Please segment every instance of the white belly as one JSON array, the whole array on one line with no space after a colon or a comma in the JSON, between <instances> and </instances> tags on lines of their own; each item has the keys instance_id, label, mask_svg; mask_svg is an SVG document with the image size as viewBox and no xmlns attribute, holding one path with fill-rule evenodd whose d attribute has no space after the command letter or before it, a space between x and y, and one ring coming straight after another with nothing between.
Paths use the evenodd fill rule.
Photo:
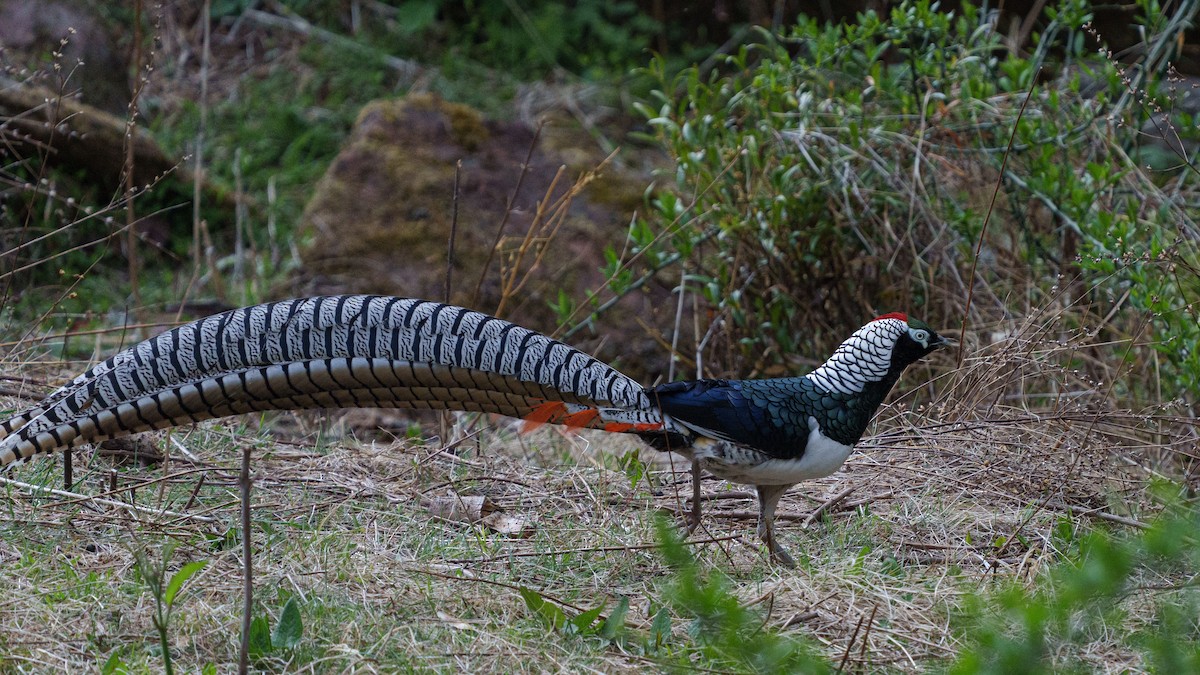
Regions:
<instances>
[{"instance_id":1,"label":"white belly","mask_svg":"<svg viewBox=\"0 0 1200 675\"><path fill-rule=\"evenodd\" d=\"M780 459L768 458L761 453L743 448L732 447L720 441L697 442L693 451L696 458L700 459L702 467L717 476L738 483L757 485L789 485L806 480L824 477L836 472L852 452L853 446L840 443L821 434L815 420L810 418L810 432L803 456L798 459Z\"/></svg>"}]
</instances>

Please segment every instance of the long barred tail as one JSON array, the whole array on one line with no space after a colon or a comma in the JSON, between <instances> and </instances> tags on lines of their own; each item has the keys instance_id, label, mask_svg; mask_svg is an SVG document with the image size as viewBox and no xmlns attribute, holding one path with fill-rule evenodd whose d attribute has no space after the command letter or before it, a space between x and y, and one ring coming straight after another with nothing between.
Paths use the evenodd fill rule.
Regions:
<instances>
[{"instance_id":1,"label":"long barred tail","mask_svg":"<svg viewBox=\"0 0 1200 675\"><path fill-rule=\"evenodd\" d=\"M634 433L673 432L675 426L654 409L644 389L635 381L589 355L554 339L482 313L434 302L379 296L333 296L290 300L237 309L189 323L128 348L82 374L33 407L0 424L0 468L40 453L145 431L254 411L346 407L393 407L491 412L521 418L533 424L554 423Z\"/></svg>"}]
</instances>

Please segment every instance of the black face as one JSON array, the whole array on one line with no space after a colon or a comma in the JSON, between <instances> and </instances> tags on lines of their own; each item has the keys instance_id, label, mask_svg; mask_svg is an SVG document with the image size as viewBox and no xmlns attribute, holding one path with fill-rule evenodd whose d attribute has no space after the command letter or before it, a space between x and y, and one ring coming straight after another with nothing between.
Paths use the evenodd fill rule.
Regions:
<instances>
[{"instance_id":1,"label":"black face","mask_svg":"<svg viewBox=\"0 0 1200 675\"><path fill-rule=\"evenodd\" d=\"M831 431L838 434L834 440L853 444L862 436L872 416L897 381L906 367L937 349L954 344L952 340L939 335L923 322L908 318L905 331L896 337L888 372L882 379L868 382L864 385L860 394L846 402L847 410L840 426L831 425ZM887 315L883 318L900 318Z\"/></svg>"},{"instance_id":2,"label":"black face","mask_svg":"<svg viewBox=\"0 0 1200 675\"><path fill-rule=\"evenodd\" d=\"M907 331L899 336L892 357L892 367L901 369L940 348L953 346L955 342L938 334L925 323L915 319L910 319Z\"/></svg>"}]
</instances>

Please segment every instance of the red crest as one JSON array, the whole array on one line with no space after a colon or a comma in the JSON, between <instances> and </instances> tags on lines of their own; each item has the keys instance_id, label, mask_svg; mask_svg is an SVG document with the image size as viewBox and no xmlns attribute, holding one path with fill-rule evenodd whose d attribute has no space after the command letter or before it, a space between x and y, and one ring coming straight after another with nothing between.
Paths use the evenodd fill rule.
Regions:
<instances>
[{"instance_id":1,"label":"red crest","mask_svg":"<svg viewBox=\"0 0 1200 675\"><path fill-rule=\"evenodd\" d=\"M891 312L893 313L888 313L875 318L874 321L889 319L897 319L907 324L909 319L905 313L895 312Z\"/></svg>"}]
</instances>

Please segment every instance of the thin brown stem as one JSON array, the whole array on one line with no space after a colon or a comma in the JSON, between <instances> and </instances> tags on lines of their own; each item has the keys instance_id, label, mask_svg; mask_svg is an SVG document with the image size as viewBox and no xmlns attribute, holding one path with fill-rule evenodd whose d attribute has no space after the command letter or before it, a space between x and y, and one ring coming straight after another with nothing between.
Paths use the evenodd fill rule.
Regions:
<instances>
[{"instance_id":1,"label":"thin brown stem","mask_svg":"<svg viewBox=\"0 0 1200 675\"><path fill-rule=\"evenodd\" d=\"M1029 89L1023 101L1012 129L1006 150L1002 158L1001 165L985 217L974 252L969 280L967 301L964 308L960 335L957 367L961 368L965 353L965 334L977 279L976 272L984 241L992 215L994 211L1000 188L1003 182L1008 160L1012 150L1022 117L1036 87L1038 77L1041 73L1040 68L1034 75Z\"/></svg>"},{"instance_id":2,"label":"thin brown stem","mask_svg":"<svg viewBox=\"0 0 1200 675\"><path fill-rule=\"evenodd\" d=\"M249 642L252 618L253 593L252 570L252 544L250 531L251 523L251 507L250 503L251 489L250 464L252 447L246 444L243 448L240 479L242 547L243 565L243 598L242 631L239 653L239 675L248 674L249 658Z\"/></svg>"},{"instance_id":3,"label":"thin brown stem","mask_svg":"<svg viewBox=\"0 0 1200 675\"><path fill-rule=\"evenodd\" d=\"M504 214L495 234L492 244L488 251L487 256L481 268L479 277L471 299L471 306L477 305L483 284L498 247L504 231L522 187L525 178L529 171L532 155L536 147L545 121L539 121L529 147L514 189L507 201Z\"/></svg>"}]
</instances>

